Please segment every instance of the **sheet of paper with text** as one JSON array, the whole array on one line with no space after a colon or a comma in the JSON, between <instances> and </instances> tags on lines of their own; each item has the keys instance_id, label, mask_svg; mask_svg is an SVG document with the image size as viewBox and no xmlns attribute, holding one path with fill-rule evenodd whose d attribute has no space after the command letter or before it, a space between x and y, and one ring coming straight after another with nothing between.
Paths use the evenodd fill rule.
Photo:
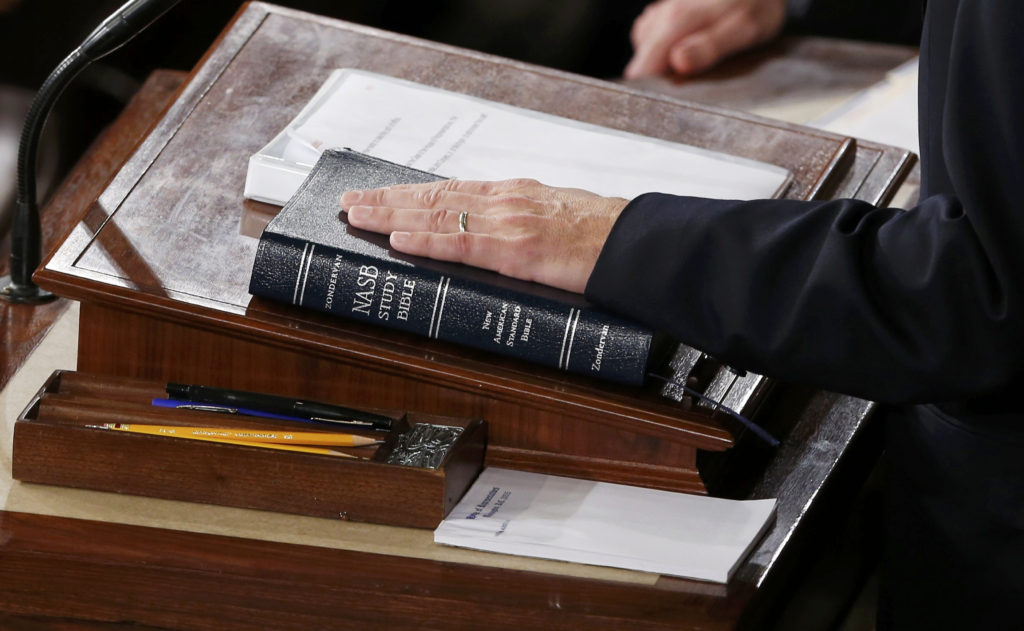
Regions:
<instances>
[{"instance_id":1,"label":"sheet of paper with text","mask_svg":"<svg viewBox=\"0 0 1024 631\"><path fill-rule=\"evenodd\" d=\"M483 471L469 491L435 531L436 543L511 554L623 568L724 583L774 519L775 499L738 501L489 467Z\"/></svg>"},{"instance_id":2,"label":"sheet of paper with text","mask_svg":"<svg viewBox=\"0 0 1024 631\"><path fill-rule=\"evenodd\" d=\"M532 178L553 186L581 188L603 195L630 198L649 192L736 199L775 197L787 184L791 174L778 166L520 108L369 72L337 69L292 123L251 160L245 196L275 203L285 203L324 149L346 147L404 165L448 177L470 180ZM269 184L276 179L290 182L275 188Z\"/></svg>"}]
</instances>

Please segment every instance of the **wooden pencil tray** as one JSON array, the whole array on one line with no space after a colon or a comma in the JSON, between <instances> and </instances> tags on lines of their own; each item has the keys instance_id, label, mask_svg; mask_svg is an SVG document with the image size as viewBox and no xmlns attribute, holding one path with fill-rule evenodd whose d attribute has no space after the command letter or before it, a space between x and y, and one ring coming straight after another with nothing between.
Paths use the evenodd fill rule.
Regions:
<instances>
[{"instance_id":1,"label":"wooden pencil tray","mask_svg":"<svg viewBox=\"0 0 1024 631\"><path fill-rule=\"evenodd\" d=\"M165 396L163 383L58 370L51 375L15 423L12 474L21 481L348 520L425 528L435 528L462 496L483 466L488 425L482 420L376 410L396 419L393 430L387 434L374 433L385 440L380 446L344 449L361 459L121 432L87 427L107 422L308 430L309 424L152 407L151 399ZM436 469L389 464L385 461L400 435L418 423L463 427L462 432Z\"/></svg>"}]
</instances>

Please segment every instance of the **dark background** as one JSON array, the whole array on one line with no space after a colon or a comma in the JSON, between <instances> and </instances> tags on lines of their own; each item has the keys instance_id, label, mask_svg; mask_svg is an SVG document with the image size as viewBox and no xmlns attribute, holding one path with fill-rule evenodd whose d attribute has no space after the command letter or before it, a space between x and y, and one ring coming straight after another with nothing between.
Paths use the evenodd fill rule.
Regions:
<instances>
[{"instance_id":1,"label":"dark background","mask_svg":"<svg viewBox=\"0 0 1024 631\"><path fill-rule=\"evenodd\" d=\"M603 3L593 0L435 0L429 3L410 0L281 0L277 4L510 57L597 76L617 74L629 57L628 29L645 4L646 0L617 0ZM90 0L82 3L65 0L21 0L0 19L0 80L27 85L39 85L49 71L108 14L120 6L124 0ZM239 0L184 0L123 50L106 59L106 63L127 70L140 79L152 67L190 69L242 4Z\"/></svg>"}]
</instances>

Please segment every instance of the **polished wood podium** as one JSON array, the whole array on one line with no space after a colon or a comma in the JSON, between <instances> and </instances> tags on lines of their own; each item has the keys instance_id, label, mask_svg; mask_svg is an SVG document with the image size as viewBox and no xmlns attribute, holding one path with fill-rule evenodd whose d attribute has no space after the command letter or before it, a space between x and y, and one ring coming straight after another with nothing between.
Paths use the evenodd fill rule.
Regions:
<instances>
[{"instance_id":1,"label":"polished wood podium","mask_svg":"<svg viewBox=\"0 0 1024 631\"><path fill-rule=\"evenodd\" d=\"M243 283L254 242L241 231L244 160L292 117L333 67L346 65L386 72L496 100L698 145L714 144L739 155L785 164L795 176L788 196L808 199L841 193L884 203L914 159L906 152L614 85L472 53L257 3L248 5L165 107L153 103L174 77L162 75L137 97L148 105L132 109L114 126L124 134L97 145L75 174L104 172L111 182L98 198L88 184L58 199L82 218L37 276L41 284L83 303L78 369L115 375L193 381L314 396L331 394L355 403L496 418L488 462L581 474L597 455L594 473L671 488L686 488L673 463L730 446L732 434L653 392L632 392L402 337L386 341L364 328L249 300ZM761 406L760 421L783 432L783 445L774 452L756 446L708 457L708 468L721 471L715 493L735 497L779 497L778 521L726 587L663 577L643 585L369 554L15 514L2 517L9 571L0 571L4 610L20 622L57 610L94 626L120 619L142 628L232 628L199 597L218 588L238 614L236 628L535 628L656 629L757 627L759 617L785 588L801 538L822 508L818 492L864 472L850 445L873 440L865 425L872 404L836 395L783 386ZM160 605L161 585L180 584L195 602ZM628 436L630 464L622 452L601 452L606 442ZM65 561L69 572L42 585L26 579L54 572ZM523 428L543 426L550 431L526 436ZM125 137L141 141L129 158ZM219 82L227 72L239 81Z\"/></svg>"},{"instance_id":2,"label":"polished wood podium","mask_svg":"<svg viewBox=\"0 0 1024 631\"><path fill-rule=\"evenodd\" d=\"M877 203L888 195L914 158L909 152L857 143L849 138L670 99L653 94L257 3L242 11L191 76L170 109L36 277L44 287L82 302L79 371L270 392L366 406L486 419L490 425L487 464L691 492L706 491L697 464L698 451L721 452L735 443L725 416L689 401L668 399L660 382L637 388L624 387L250 297L246 289L257 240L243 229L247 215L267 209L240 196L247 160L293 118L334 67L349 67L379 72L496 101L775 164L793 174L787 197L810 200L849 191ZM684 380L692 373L674 373L670 363L668 377Z\"/></svg>"}]
</instances>

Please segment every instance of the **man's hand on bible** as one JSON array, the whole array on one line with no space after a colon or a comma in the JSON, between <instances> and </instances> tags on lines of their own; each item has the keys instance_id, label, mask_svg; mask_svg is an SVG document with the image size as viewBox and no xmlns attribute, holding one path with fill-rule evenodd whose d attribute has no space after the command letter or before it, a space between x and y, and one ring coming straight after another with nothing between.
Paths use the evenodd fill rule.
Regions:
<instances>
[{"instance_id":1,"label":"man's hand on bible","mask_svg":"<svg viewBox=\"0 0 1024 631\"><path fill-rule=\"evenodd\" d=\"M578 189L548 187L533 180L517 179L493 182L451 180L345 193L340 200L351 226L390 235L391 247L403 253L463 263L495 271L508 276L582 293L615 221L628 202L624 199L604 197Z\"/></svg>"},{"instance_id":2,"label":"man's hand on bible","mask_svg":"<svg viewBox=\"0 0 1024 631\"><path fill-rule=\"evenodd\" d=\"M730 55L772 38L781 30L786 14L786 0L660 0L647 6L634 23L630 32L635 54L623 72L626 79L670 73L689 75L704 70Z\"/></svg>"}]
</instances>

